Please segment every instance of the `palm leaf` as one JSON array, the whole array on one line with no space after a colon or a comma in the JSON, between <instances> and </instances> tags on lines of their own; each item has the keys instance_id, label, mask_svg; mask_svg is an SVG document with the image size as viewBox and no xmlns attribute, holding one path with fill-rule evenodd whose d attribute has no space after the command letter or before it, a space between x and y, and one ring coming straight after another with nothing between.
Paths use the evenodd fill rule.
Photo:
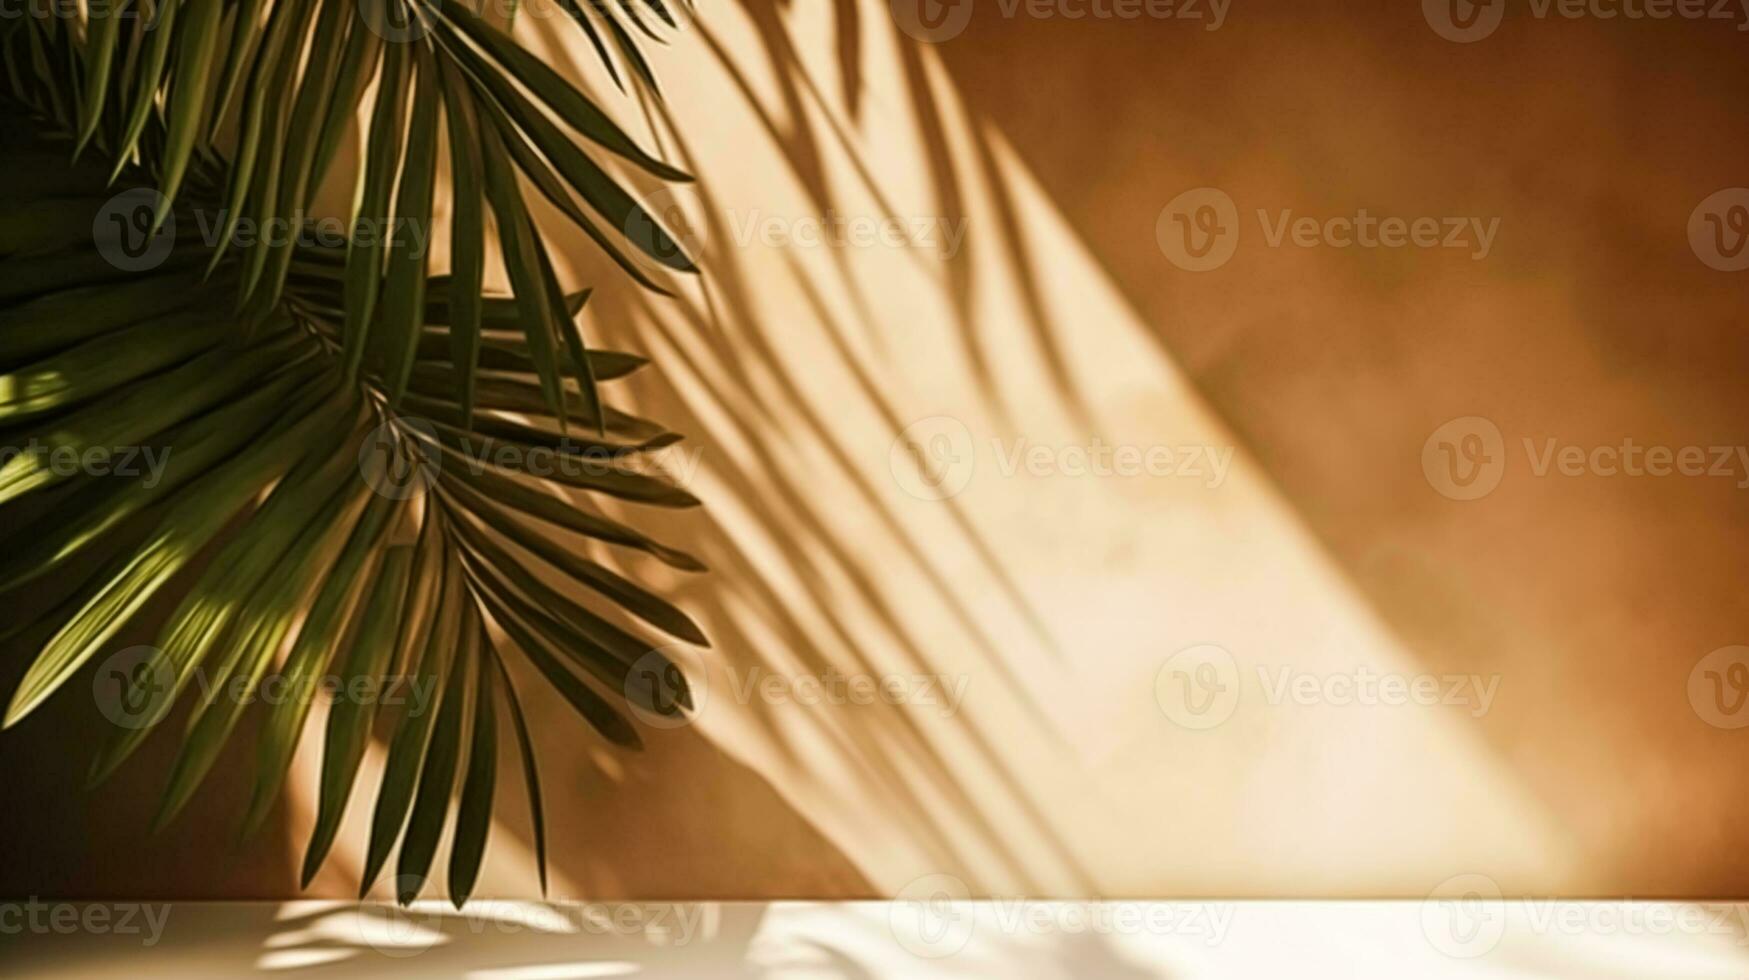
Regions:
<instances>
[{"instance_id":1,"label":"palm leaf","mask_svg":"<svg viewBox=\"0 0 1749 980\"><path fill-rule=\"evenodd\" d=\"M635 749L642 739L618 704L643 701L625 668L664 634L703 644L704 632L676 605L552 536L594 541L628 558L702 571L698 558L545 490L537 455L576 464L557 475L570 492L680 508L699 501L639 460L680 437L611 403L609 388L646 364L635 354L590 348L576 322L590 291L565 292L524 198L523 177L564 209L642 286L661 284L575 204L573 194L617 231L642 210L593 151L667 181L689 178L636 145L602 109L499 31L456 4L407 9L428 37L390 44L359 23L349 0L164 0L152 21L98 16L81 32L33 19L0 32L7 64L0 87L0 255L0 442L79 454L121 445L163 447L164 466L149 473L66 473L25 454L0 465L0 513L30 513L33 533L15 535L0 560L0 590L16 601L54 579L44 640L7 703L3 727L18 725L106 652L122 626L147 608L168 604L155 676L125 682L123 700L193 701L171 768L154 825L171 822L190 802L242 725L257 723L254 782L242 829L254 830L272 815L323 680L375 690L403 681L430 697L398 708L342 697L327 712L314 828L301 872L307 884L330 852L374 731L388 733L387 761L373 809L361 894L398 847L396 897L408 902L423 888L459 792L447 872L453 901L467 899L484 863L495 793L499 706L509 708L531 807L543 891L546 884L546 833L533 741L505 660L522 655L606 742ZM455 193L452 269L436 276L423 252L376 236L341 249L295 241L243 246L232 235L247 222L299 221L351 121L372 89L362 182L351 225L429 222L437 212L436 159L445 131ZM168 253L141 271L85 236L115 205L118 189L156 188L139 245ZM587 1L572 16L653 84L620 17L642 30L673 20L664 4L643 0L654 21ZM96 786L166 727L163 710L111 732L89 770ZM511 278L510 296L482 295L489 209ZM692 272L684 255L632 241L655 264ZM220 130L236 133L228 153L213 144ZM253 705L273 681L285 695ZM66 166L74 152L103 159Z\"/></svg>"}]
</instances>

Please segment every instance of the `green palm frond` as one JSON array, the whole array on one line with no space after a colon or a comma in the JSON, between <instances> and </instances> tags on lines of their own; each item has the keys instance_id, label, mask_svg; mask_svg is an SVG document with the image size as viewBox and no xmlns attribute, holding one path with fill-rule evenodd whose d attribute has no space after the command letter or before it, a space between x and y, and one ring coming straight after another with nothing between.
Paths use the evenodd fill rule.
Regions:
<instances>
[{"instance_id":1,"label":"green palm frond","mask_svg":"<svg viewBox=\"0 0 1749 980\"><path fill-rule=\"evenodd\" d=\"M674 604L561 541L573 535L694 572L698 559L570 498L571 491L674 509L699 503L649 460L680 437L608 402L611 385L646 365L641 356L589 347L576 322L590 292L564 294L521 189L527 179L641 285L662 288L644 262L692 273L692 263L665 233L627 237L624 229L657 227L597 158L603 152L666 181L689 179L644 151L593 102L489 23L453 0L135 0L117 8L93 2L84 23L16 17L0 28L6 95L0 105L0 391L0 513L22 514L0 557L0 591L64 589L35 620L6 630L47 636L6 707L4 726L16 725L98 657L137 612L170 607L150 668L127 677L123 697L191 702L155 824L170 822L197 791L250 710L243 697L271 676L288 695L260 707L256 773L243 829L254 831L274 809L323 678L367 687L397 678L435 693L431 705L336 698L325 725L316 822L302 871L306 885L329 853L373 732L388 739L387 765L374 804L362 895L399 844L397 898L409 902L421 889L458 796L448 874L451 897L459 906L477 881L499 777L494 767L503 715L516 733L545 889L545 835L535 754L506 659L522 657L609 743L639 746L627 709L691 708L682 677L655 649L666 642L707 643L700 628ZM239 228L300 225L348 123L373 90L357 204L345 248L297 241L232 244ZM615 74L604 34L643 85L655 83L625 26L655 36L630 1L563 0ZM453 174L450 270L434 275L423 247L360 230L432 225L439 151ZM166 448L159 473L72 474L45 460L123 445ZM114 732L91 766L93 785L108 777L164 722L164 712ZM482 295L484 261L495 240L510 273L511 296ZM145 264L104 237L108 222L162 254ZM639 0L656 22L674 26L672 0ZM616 612L610 619L551 583L563 581Z\"/></svg>"}]
</instances>

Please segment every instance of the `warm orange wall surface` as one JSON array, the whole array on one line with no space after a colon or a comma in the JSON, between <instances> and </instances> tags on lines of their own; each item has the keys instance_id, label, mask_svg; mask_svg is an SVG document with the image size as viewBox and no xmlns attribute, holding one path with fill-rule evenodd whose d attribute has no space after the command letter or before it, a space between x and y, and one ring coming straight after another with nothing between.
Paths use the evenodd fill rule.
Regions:
<instances>
[{"instance_id":1,"label":"warm orange wall surface","mask_svg":"<svg viewBox=\"0 0 1749 980\"><path fill-rule=\"evenodd\" d=\"M695 659L709 695L693 727L651 734L643 757L595 746L555 698L534 698L559 896L715 898L889 894L922 875L950 874L978 893L1074 895L1422 895L1453 874L1487 874L1509 894L1742 895L1749 708L1731 700L1733 645L1749 643L1749 396L1749 275L1689 228L1703 199L1749 183L1749 22L1536 17L1528 0L1473 44L1439 35L1440 3L1232 0L1223 20L1035 18L998 0L974 0L960 34L929 44L898 30L885 1L709 2L655 62L668 96L657 116L612 92L576 29L530 4L517 32L701 180L650 200L689 229L707 274L672 302L642 294L555 220L572 284L596 286L585 334L654 357L655 369L629 384L638 411L690 435L673 459L707 507L693 515L633 515L704 557L713 573L684 579L630 566L693 611L716 642ZM290 896L310 819L315 738L276 838L230 847L243 784L218 787L161 837L144 832L172 746L160 739L102 796L75 793L86 753L65 754L93 713L71 693L1 741L0 894ZM1470 248L1272 246L1266 224L1358 214L1382 217L1461 219ZM1726 447L1731 476L1537 472L1548 442L1564 447ZM1272 698L1272 684L1298 675L1324 691L1355 677L1429 678L1462 704L1334 704L1324 695ZM525 808L514 785L505 790L482 892L532 892ZM831 671L897 681L905 704L803 705L759 690ZM1068 473L1094 446L1196 451L1205 476ZM1215 269L1190 272L1170 201L1220 202L1232 255ZM810 215L898 219L910 239L899 244L812 241ZM369 808L360 798L315 893L348 895ZM1477 500L1452 482L1445 444L1460 456L1480 445L1500 482ZM922 695L917 675L939 676L961 701ZM1211 716L1186 710L1186 682L1214 697Z\"/></svg>"}]
</instances>

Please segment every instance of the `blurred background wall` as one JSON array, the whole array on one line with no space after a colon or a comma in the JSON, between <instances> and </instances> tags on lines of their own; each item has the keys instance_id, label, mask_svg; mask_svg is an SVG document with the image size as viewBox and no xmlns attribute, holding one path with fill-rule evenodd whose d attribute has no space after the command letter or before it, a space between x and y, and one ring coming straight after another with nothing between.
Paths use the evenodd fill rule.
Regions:
<instances>
[{"instance_id":1,"label":"blurred background wall","mask_svg":"<svg viewBox=\"0 0 1749 980\"><path fill-rule=\"evenodd\" d=\"M1531 4L1248 1L1184 4L706 0L654 59L664 101L619 96L574 27L543 3L525 3L516 32L699 181L646 199L700 256L705 273L670 301L641 292L549 213L545 225L565 244L567 285L596 287L584 324L592 341L651 354L656 366L629 384L637 410L690 435L667 461L708 505L694 514L626 513L705 558L713 573L683 578L625 563L698 616L715 647L685 655L707 693L693 725L649 732L640 757L593 744L559 701L522 684L543 759L557 896L599 898L858 897L955 879L975 895L1421 895L1455 874L1487 874L1508 894L1741 895L1749 724L1748 581L1749 392L1738 381L1748 350L1749 273L1737 272L1749 186L1746 21L1537 16ZM216 785L163 835L144 832L173 747L160 737L100 796L78 793L94 710L72 693L1 739L0 892L49 896L290 897L312 813L319 738L306 740L274 840L230 844L246 785ZM505 785L482 894L533 894L525 804ZM313 895L350 895L369 816L365 790ZM1432 223L1440 244L1350 245L1364 214ZM1688 446L1705 461L1693 476L1674 469ZM819 691L890 693L836 705Z\"/></svg>"}]
</instances>

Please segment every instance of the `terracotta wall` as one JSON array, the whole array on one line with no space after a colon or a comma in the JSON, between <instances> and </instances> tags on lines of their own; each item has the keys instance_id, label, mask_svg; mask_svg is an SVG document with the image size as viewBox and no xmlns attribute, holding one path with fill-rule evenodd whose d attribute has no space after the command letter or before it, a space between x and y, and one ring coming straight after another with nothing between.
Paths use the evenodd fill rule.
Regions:
<instances>
[{"instance_id":1,"label":"terracotta wall","mask_svg":"<svg viewBox=\"0 0 1749 980\"><path fill-rule=\"evenodd\" d=\"M555 698L531 706L548 777L558 894L598 897L864 896L957 879L972 893L1422 895L1453 874L1486 874L1506 892L1655 896L1740 894L1748 732L1732 728L1729 646L1749 642L1745 502L1749 277L1709 245L1703 199L1748 183L1741 22L1539 17L1524 3L1473 44L1443 38L1438 3L1233 1L1222 19L1042 19L997 0L943 7L951 36L920 42L875 0L778 4L714 2L655 59L666 103L640 105L615 95L573 27L531 4L517 31L701 180L647 199L691 239L707 271L671 302L642 294L557 223L571 283L596 285L585 329L601 341L651 353L657 368L629 385L636 408L693 436L671 460L709 505L699 515L633 515L704 556L710 576L672 579L635 565L699 616L715 643L693 659L709 698L692 727L652 734L641 758L589 744ZM0 841L0 892L290 896L313 790L288 801L278 838L233 851L225 834L242 787L222 787L162 837L142 831L170 746L157 745L109 796L81 798L66 751L90 708L67 703L0 739L9 794ZM1358 217L1457 220L1462 247L1333 247L1324 231L1270 241L1282 219ZM1593 448L1728 447L1729 476L1607 475ZM525 812L508 792L485 890L531 894ZM821 675L891 683L897 703L798 704ZM1387 679L1441 703L1341 704L1348 684ZM363 830L362 807L316 893L346 895ZM1587 453L1576 476L1538 467L1550 444Z\"/></svg>"}]
</instances>

